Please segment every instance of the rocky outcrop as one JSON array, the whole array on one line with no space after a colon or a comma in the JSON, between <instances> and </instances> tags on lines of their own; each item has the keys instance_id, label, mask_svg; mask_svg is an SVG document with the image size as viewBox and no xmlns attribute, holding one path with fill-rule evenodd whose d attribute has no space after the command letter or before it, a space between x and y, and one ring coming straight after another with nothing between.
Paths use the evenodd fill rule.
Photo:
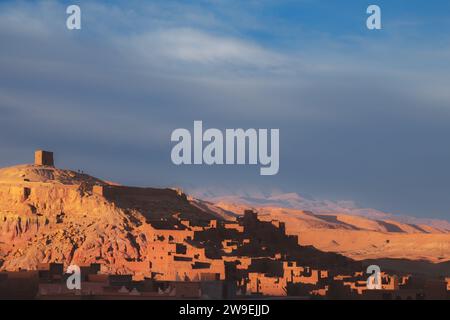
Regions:
<instances>
[{"instance_id":1,"label":"rocky outcrop","mask_svg":"<svg viewBox=\"0 0 450 320\"><path fill-rule=\"evenodd\" d=\"M0 270L36 269L40 263L59 262L65 265L99 263L105 268L104 272L119 273L129 272L126 266L128 262L146 262L149 242L153 237L149 222L153 219L159 219L182 214L206 221L216 217L213 212L207 212L191 204L182 192L169 189L146 189L141 192L130 192L124 187L115 187L121 192L115 192L113 196L100 194L93 192L94 186L106 186L114 189L115 186L85 174L43 166L28 165L8 168L0 170ZM159 195L152 198L152 190ZM132 194L137 194L135 199Z\"/></svg>"}]
</instances>

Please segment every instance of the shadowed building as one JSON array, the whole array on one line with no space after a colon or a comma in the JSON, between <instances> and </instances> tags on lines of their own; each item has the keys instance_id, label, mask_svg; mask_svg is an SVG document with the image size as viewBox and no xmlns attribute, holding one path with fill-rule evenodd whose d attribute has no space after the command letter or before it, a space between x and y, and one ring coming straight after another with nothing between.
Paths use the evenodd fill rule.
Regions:
<instances>
[{"instance_id":1,"label":"shadowed building","mask_svg":"<svg viewBox=\"0 0 450 320\"><path fill-rule=\"evenodd\" d=\"M54 166L53 152L45 151L41 150L37 150L36 152L35 150L35 165L44 166Z\"/></svg>"}]
</instances>

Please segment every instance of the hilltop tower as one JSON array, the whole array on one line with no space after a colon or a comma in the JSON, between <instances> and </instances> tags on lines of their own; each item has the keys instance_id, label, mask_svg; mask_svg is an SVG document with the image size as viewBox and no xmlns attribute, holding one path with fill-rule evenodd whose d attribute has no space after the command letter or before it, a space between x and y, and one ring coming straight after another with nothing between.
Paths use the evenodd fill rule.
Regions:
<instances>
[{"instance_id":1,"label":"hilltop tower","mask_svg":"<svg viewBox=\"0 0 450 320\"><path fill-rule=\"evenodd\" d=\"M35 165L44 166L54 166L54 163L53 152L41 150L36 150L35 153Z\"/></svg>"}]
</instances>

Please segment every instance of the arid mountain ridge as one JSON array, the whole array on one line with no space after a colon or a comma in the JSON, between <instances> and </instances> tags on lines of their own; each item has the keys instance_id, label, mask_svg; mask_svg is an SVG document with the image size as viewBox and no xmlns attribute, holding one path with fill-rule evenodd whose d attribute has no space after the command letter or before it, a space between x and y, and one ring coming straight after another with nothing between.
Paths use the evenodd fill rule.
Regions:
<instances>
[{"instance_id":1,"label":"arid mountain ridge","mask_svg":"<svg viewBox=\"0 0 450 320\"><path fill-rule=\"evenodd\" d=\"M364 217L373 220L393 220L404 224L419 225L426 225L444 231L450 231L450 222L446 220L429 218L420 218L402 215L388 213L372 208L362 208L358 206L352 201L342 201L318 200L311 197L307 197L294 193L276 193L241 195L217 195L211 192L204 192L198 191L194 193L199 197L215 203L221 203L219 202L244 206L287 208L313 212L314 214L325 215L334 215L338 214Z\"/></svg>"},{"instance_id":2,"label":"arid mountain ridge","mask_svg":"<svg viewBox=\"0 0 450 320\"><path fill-rule=\"evenodd\" d=\"M276 219L286 223L287 233L299 235L300 245L311 245L323 251L330 252L336 252L356 260L387 258L430 261L435 263L450 261L450 231L445 220L440 225L438 219L427 225L424 220L412 220L417 223L401 222L392 215L366 209L358 214L356 209L349 211L337 206L331 202L325 202L325 206L317 202L309 200L306 206L299 202L299 195L289 194L265 199L233 196L210 198L209 200L218 207L231 212L240 212L244 208L252 208L260 212L261 219L271 220Z\"/></svg>"},{"instance_id":3,"label":"arid mountain ridge","mask_svg":"<svg viewBox=\"0 0 450 320\"><path fill-rule=\"evenodd\" d=\"M42 165L19 165L0 170L0 270L36 269L39 263L57 261L82 265L96 262L105 266L106 272L115 273L133 272L126 266L133 261L145 261L151 246L152 231L148 223L157 227L161 220L175 217L188 220L193 225L202 225L213 219L231 220L250 207L248 203L239 204L228 200L213 202L190 197L177 189L127 188L78 172ZM413 225L385 220L371 220L366 218L347 215L316 214L309 211L269 206L253 206L259 211L261 219L285 221L288 234L299 235L300 245L311 245L324 252L337 253L356 260L388 258L444 262L449 260L449 231L423 225ZM114 192L121 192L121 197L115 197ZM173 227L184 227L175 223ZM100 193L94 188L100 188Z\"/></svg>"}]
</instances>

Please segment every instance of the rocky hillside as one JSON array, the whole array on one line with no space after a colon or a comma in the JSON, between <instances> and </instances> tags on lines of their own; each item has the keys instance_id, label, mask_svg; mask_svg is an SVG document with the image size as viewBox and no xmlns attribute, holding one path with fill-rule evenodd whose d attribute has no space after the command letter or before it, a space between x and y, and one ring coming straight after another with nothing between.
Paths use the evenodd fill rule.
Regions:
<instances>
[{"instance_id":1,"label":"rocky hillside","mask_svg":"<svg viewBox=\"0 0 450 320\"><path fill-rule=\"evenodd\" d=\"M95 262L103 264L113 272L127 272L121 267L124 261L142 261L152 236L149 226L149 221L169 218L174 215L190 220L192 224L205 223L211 219L221 219L227 215L219 209L216 213L201 205L190 201L181 191L169 189L149 189L143 190L150 196L133 198L126 194L119 193L111 197L93 192L93 186L108 188L111 184L88 175L68 170L63 170L47 166L21 165L0 170L0 270L35 269L39 263L54 262L74 263L81 265Z\"/></svg>"},{"instance_id":2,"label":"rocky hillside","mask_svg":"<svg viewBox=\"0 0 450 320\"><path fill-rule=\"evenodd\" d=\"M0 170L0 270L36 269L39 263L52 262L83 265L96 262L104 266L103 272L120 273L133 272L127 267L132 262L149 262L148 254L154 238L154 230L151 226L175 217L189 221L191 226L208 224L211 219L232 219L249 208L249 204L221 201L214 203L190 197L175 189L133 188L119 186L82 173L47 166L21 165ZM262 220L278 220L286 222L286 233L299 235L300 245L311 245L322 251L341 254L356 260L387 258L425 260L433 262L450 261L450 235L447 230L420 224L408 224L379 217L373 219L345 214L316 214L312 212L268 205L252 206L258 210Z\"/></svg>"}]
</instances>

